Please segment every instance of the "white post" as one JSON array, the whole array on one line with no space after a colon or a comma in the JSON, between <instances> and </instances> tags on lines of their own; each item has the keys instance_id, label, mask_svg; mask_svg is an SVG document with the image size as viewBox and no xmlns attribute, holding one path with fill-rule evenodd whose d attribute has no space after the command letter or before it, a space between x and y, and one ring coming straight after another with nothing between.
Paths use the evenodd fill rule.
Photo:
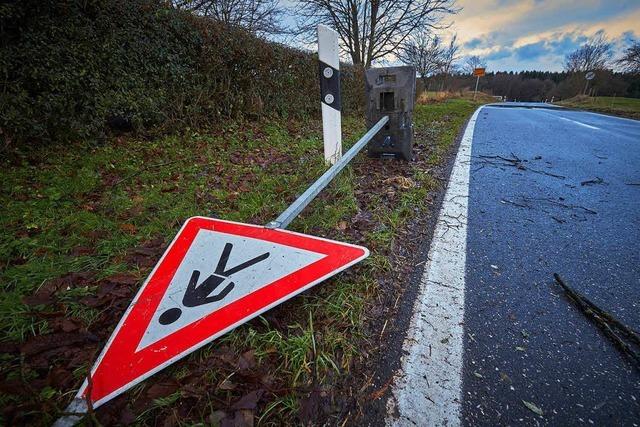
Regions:
<instances>
[{"instance_id":1,"label":"white post","mask_svg":"<svg viewBox=\"0 0 640 427\"><path fill-rule=\"evenodd\" d=\"M324 154L325 161L331 164L335 164L342 156L341 124L341 108L340 85L339 58L338 33L327 26L322 25L318 25L317 29L318 35L318 45L321 91L321 104L323 124Z\"/></svg>"}]
</instances>

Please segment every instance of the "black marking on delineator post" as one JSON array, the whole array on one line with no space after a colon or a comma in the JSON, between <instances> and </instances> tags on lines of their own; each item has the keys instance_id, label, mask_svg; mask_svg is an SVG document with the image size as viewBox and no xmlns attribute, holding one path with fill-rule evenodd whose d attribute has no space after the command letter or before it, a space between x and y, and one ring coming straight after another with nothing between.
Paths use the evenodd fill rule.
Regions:
<instances>
[{"instance_id":1,"label":"black marking on delineator post","mask_svg":"<svg viewBox=\"0 0 640 427\"><path fill-rule=\"evenodd\" d=\"M269 257L270 253L268 252L240 264L227 270L226 266L233 247L232 243L226 243L223 252L214 272L199 285L197 283L200 276L200 271L194 270L192 274L183 298L181 303L185 307L194 307L222 300L232 291L235 285L234 282L229 281L229 276L258 263ZM180 308L175 307L166 310L161 314L158 320L163 325L167 325L173 323L181 316L182 312ZM227 285L218 294L211 295L224 281L228 281Z\"/></svg>"},{"instance_id":2,"label":"black marking on delineator post","mask_svg":"<svg viewBox=\"0 0 640 427\"><path fill-rule=\"evenodd\" d=\"M319 61L319 72L321 95L321 101L325 104L341 112L340 80L340 71L321 61Z\"/></svg>"}]
</instances>

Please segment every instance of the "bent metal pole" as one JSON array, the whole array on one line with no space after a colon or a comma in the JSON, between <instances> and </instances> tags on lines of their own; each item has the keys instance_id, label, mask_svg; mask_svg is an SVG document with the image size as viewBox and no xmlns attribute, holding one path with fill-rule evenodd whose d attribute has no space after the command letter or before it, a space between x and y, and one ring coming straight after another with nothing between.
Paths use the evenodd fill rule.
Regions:
<instances>
[{"instance_id":1,"label":"bent metal pole","mask_svg":"<svg viewBox=\"0 0 640 427\"><path fill-rule=\"evenodd\" d=\"M358 153L389 120L389 116L384 116L348 150L343 157L332 166L319 178L301 195L275 220L266 225L267 228L286 228L300 213L331 181Z\"/></svg>"}]
</instances>

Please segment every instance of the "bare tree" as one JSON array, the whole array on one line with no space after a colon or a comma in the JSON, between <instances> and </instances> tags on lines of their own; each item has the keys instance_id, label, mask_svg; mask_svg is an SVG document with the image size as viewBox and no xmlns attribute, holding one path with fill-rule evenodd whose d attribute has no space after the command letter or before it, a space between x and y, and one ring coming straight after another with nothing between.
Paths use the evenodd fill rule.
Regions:
<instances>
[{"instance_id":1,"label":"bare tree","mask_svg":"<svg viewBox=\"0 0 640 427\"><path fill-rule=\"evenodd\" d=\"M280 0L173 0L172 4L178 8L190 10L197 14L209 17L230 26L240 27L260 36L276 35L286 33L289 31L281 24L284 11L280 4Z\"/></svg>"},{"instance_id":2,"label":"bare tree","mask_svg":"<svg viewBox=\"0 0 640 427\"><path fill-rule=\"evenodd\" d=\"M623 55L616 63L621 66L623 70L627 72L636 74L640 74L640 41L632 41L631 45L625 49Z\"/></svg>"},{"instance_id":3,"label":"bare tree","mask_svg":"<svg viewBox=\"0 0 640 427\"><path fill-rule=\"evenodd\" d=\"M456 70L456 66L455 61L460 58L458 57L459 45L457 42L457 34L454 34L450 41L449 45L445 48L443 50L440 56L441 60L440 72L443 76L441 86L441 90L444 90L448 76L454 74Z\"/></svg>"},{"instance_id":4,"label":"bare tree","mask_svg":"<svg viewBox=\"0 0 640 427\"><path fill-rule=\"evenodd\" d=\"M440 69L442 65L441 59L443 48L439 37L426 30L414 35L409 36L403 43L398 51L397 56L403 63L415 66L416 70L422 81L425 89L427 88L428 78Z\"/></svg>"},{"instance_id":5,"label":"bare tree","mask_svg":"<svg viewBox=\"0 0 640 427\"><path fill-rule=\"evenodd\" d=\"M601 30L589 39L586 43L576 50L565 57L565 70L569 72L584 72L598 70L602 70L607 68L612 55L612 45L608 40L605 33Z\"/></svg>"},{"instance_id":6,"label":"bare tree","mask_svg":"<svg viewBox=\"0 0 640 427\"><path fill-rule=\"evenodd\" d=\"M317 24L325 24L335 29L339 34L343 47L350 57L353 63L370 67L373 61L383 58L390 54L396 54L399 48L410 35L420 30L446 28L442 21L446 15L456 13L455 0L297 0L296 14L299 18L299 29L302 34L313 35Z\"/></svg>"},{"instance_id":7,"label":"bare tree","mask_svg":"<svg viewBox=\"0 0 640 427\"><path fill-rule=\"evenodd\" d=\"M477 68L485 68L486 64L484 60L482 60L479 56L475 55L471 56L466 59L464 67L464 71L468 74L473 74L474 70Z\"/></svg>"}]
</instances>

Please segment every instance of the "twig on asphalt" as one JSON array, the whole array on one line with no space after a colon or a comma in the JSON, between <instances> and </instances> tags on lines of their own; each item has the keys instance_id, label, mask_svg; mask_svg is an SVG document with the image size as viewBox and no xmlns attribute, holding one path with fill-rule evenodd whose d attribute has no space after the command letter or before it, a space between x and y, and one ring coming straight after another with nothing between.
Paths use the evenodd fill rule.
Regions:
<instances>
[{"instance_id":1,"label":"twig on asphalt","mask_svg":"<svg viewBox=\"0 0 640 427\"><path fill-rule=\"evenodd\" d=\"M585 316L591 320L601 329L603 333L617 345L620 350L636 362L636 367L640 370L640 354L633 349L632 345L640 347L640 335L635 331L622 323L609 313L596 305L584 296L571 288L565 282L557 273L554 273L554 279L563 289L566 295L575 303ZM624 337L631 342L625 342Z\"/></svg>"},{"instance_id":2,"label":"twig on asphalt","mask_svg":"<svg viewBox=\"0 0 640 427\"><path fill-rule=\"evenodd\" d=\"M528 202L533 201L542 201L550 203L568 209L579 209L591 214L597 214L597 211L578 205L572 205L563 203L550 198L533 198L523 197L523 201L524 200Z\"/></svg>"},{"instance_id":3,"label":"twig on asphalt","mask_svg":"<svg viewBox=\"0 0 640 427\"><path fill-rule=\"evenodd\" d=\"M553 177L560 179L565 179L565 176L552 173L532 168L523 164L529 160L523 160L518 157L513 153L511 153L512 158L510 158L498 155L483 155L473 156L482 160L483 166L488 164L494 166L511 166L516 168L516 169L528 171ZM477 171L483 167L481 167L475 170Z\"/></svg>"},{"instance_id":4,"label":"twig on asphalt","mask_svg":"<svg viewBox=\"0 0 640 427\"><path fill-rule=\"evenodd\" d=\"M597 177L594 179L588 180L581 182L580 186L587 186L601 184L606 184L602 178L598 177Z\"/></svg>"},{"instance_id":5,"label":"twig on asphalt","mask_svg":"<svg viewBox=\"0 0 640 427\"><path fill-rule=\"evenodd\" d=\"M523 204L520 204L516 202L506 199L501 199L501 202L505 204L510 204L519 207L527 208L531 208L531 206Z\"/></svg>"}]
</instances>

